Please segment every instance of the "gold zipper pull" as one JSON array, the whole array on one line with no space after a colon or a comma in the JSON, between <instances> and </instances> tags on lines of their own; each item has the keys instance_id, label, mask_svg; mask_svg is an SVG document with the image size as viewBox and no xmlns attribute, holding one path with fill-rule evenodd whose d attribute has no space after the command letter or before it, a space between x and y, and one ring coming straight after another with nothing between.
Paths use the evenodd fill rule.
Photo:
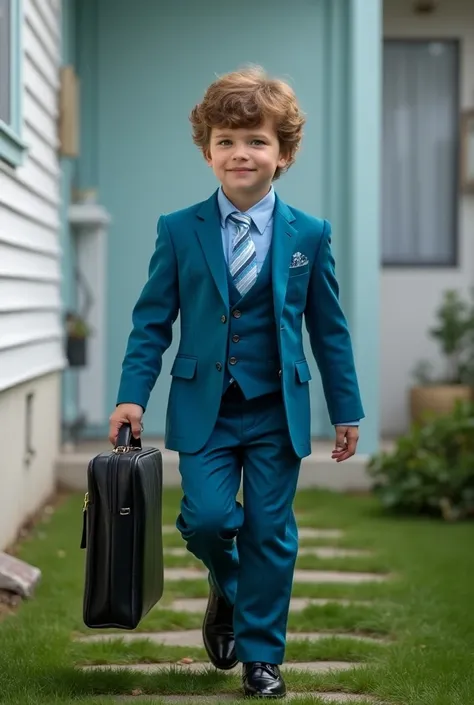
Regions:
<instances>
[{"instance_id":1,"label":"gold zipper pull","mask_svg":"<svg viewBox=\"0 0 474 705\"><path fill-rule=\"evenodd\" d=\"M87 509L89 502L89 494L87 491L84 496L83 511L82 534L80 546L81 549L85 549L87 546L87 520L88 518L87 513Z\"/></svg>"}]
</instances>

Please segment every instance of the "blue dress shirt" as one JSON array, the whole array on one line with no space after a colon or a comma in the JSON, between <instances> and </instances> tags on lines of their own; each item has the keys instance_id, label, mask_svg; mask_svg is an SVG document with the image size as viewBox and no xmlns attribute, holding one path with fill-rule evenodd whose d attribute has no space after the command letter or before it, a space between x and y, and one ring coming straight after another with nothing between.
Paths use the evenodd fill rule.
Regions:
<instances>
[{"instance_id":1,"label":"blue dress shirt","mask_svg":"<svg viewBox=\"0 0 474 705\"><path fill-rule=\"evenodd\" d=\"M272 185L268 194L244 213L251 217L252 221L249 233L255 245L256 255L257 272L260 272L270 247L273 233L273 214L275 203L275 193ZM218 204L221 220L221 230L224 255L228 265L232 251L232 245L235 234L235 225L228 219L230 215L239 211L226 196L221 186L217 193ZM359 426L359 421L342 423L341 426Z\"/></svg>"},{"instance_id":2,"label":"blue dress shirt","mask_svg":"<svg viewBox=\"0 0 474 705\"><path fill-rule=\"evenodd\" d=\"M252 221L249 233L255 245L256 255L257 272L260 273L262 267L271 244L273 227L273 214L275 203L275 193L272 186L269 193L260 201L244 213L252 218ZM231 214L239 212L237 208L231 203L225 195L221 187L218 192L218 204L221 217L221 227L223 248L226 261L229 264L232 252L232 245L235 234L235 225L228 219Z\"/></svg>"}]
</instances>

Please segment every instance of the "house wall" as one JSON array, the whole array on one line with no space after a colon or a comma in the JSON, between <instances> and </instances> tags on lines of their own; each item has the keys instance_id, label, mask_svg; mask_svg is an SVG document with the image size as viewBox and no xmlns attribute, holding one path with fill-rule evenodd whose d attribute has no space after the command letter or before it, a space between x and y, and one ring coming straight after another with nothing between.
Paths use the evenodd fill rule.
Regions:
<instances>
[{"instance_id":1,"label":"house wall","mask_svg":"<svg viewBox=\"0 0 474 705\"><path fill-rule=\"evenodd\" d=\"M8 440L2 444L2 461L0 465L0 482L2 490L0 497L0 550L15 539L19 528L26 518L42 505L55 488L55 463L57 456L59 440L60 374L52 373L12 387L0 393L0 426L3 438ZM28 444L26 441L28 423L27 412L27 400L30 394L33 399L31 425L31 433Z\"/></svg>"},{"instance_id":2,"label":"house wall","mask_svg":"<svg viewBox=\"0 0 474 705\"><path fill-rule=\"evenodd\" d=\"M444 289L453 288L466 292L474 283L474 196L460 195L458 225L459 259L457 267L435 268L384 268L381 275L381 386L381 412L382 434L395 435L405 432L409 423L408 396L410 387L413 383L412 372L419 359L431 359L438 367L442 364L436 343L427 337L427 329L431 326ZM412 13L412 3L407 0L384 0L384 36L392 38L460 39L460 110L474 106L474 4L469 0L457 0L441 1L435 14L418 16Z\"/></svg>"},{"instance_id":3,"label":"house wall","mask_svg":"<svg viewBox=\"0 0 474 705\"><path fill-rule=\"evenodd\" d=\"M114 406L124 350L131 323L129 315L143 285L156 237L156 223L159 215L209 197L219 184L192 142L188 115L214 76L248 63L261 63L270 73L287 77L295 88L307 117L304 141L295 166L275 185L281 197L292 205L331 220L342 303L350 322L367 419L364 423L365 452L374 449L378 442L378 385L376 341L378 337L378 172L380 0L298 0L293 3L244 0L237 7L211 0L199 5L189 0L160 3L142 0L140 13L112 0L83 0L77 4L77 63L81 84L81 152L77 167L77 187L91 196L110 213L105 298L93 289L94 301L105 310L105 323L96 334L103 336L107 372L103 421L91 419L98 391L94 384L81 384L80 409L89 416L88 434L100 437L106 433L108 415ZM165 353L162 371L147 409L146 428L155 437L164 433L171 363L178 344L178 329L170 350ZM333 436L319 375L305 339L313 380L311 387L313 437ZM229 42L229 36L246 35L246 42Z\"/></svg>"},{"instance_id":4,"label":"house wall","mask_svg":"<svg viewBox=\"0 0 474 705\"><path fill-rule=\"evenodd\" d=\"M57 451L60 422L59 405L59 383L63 360L60 289L60 255L59 241L60 171L57 153L58 146L57 129L60 53L61 49L60 7L49 0L23 0L22 111L22 138L28 147L22 166L14 168L0 162L0 425L3 442L0 469L0 548L12 539L26 514L34 510L52 490L54 483L53 461ZM36 452L28 456L28 446Z\"/></svg>"}]
</instances>

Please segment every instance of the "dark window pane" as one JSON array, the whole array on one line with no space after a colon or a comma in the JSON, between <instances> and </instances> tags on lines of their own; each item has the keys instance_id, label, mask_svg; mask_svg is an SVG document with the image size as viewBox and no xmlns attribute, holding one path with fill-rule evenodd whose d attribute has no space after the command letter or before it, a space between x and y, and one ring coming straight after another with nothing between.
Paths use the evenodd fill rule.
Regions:
<instances>
[{"instance_id":1,"label":"dark window pane","mask_svg":"<svg viewBox=\"0 0 474 705\"><path fill-rule=\"evenodd\" d=\"M387 40L384 44L383 94L383 154L382 251L384 264L413 265L453 265L456 259L458 114L458 46L456 41L419 41Z\"/></svg>"}]
</instances>

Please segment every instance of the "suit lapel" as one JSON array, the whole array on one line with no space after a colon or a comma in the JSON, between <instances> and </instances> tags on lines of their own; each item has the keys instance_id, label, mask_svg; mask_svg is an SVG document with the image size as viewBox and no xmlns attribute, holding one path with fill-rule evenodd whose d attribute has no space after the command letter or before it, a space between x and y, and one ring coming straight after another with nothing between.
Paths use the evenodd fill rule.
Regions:
<instances>
[{"instance_id":1,"label":"suit lapel","mask_svg":"<svg viewBox=\"0 0 474 705\"><path fill-rule=\"evenodd\" d=\"M276 200L274 216L272 252L272 280L275 318L279 325L285 300L289 274L289 269L293 252L294 252L298 233L291 224L295 219L289 208L277 196Z\"/></svg>"},{"instance_id":2,"label":"suit lapel","mask_svg":"<svg viewBox=\"0 0 474 705\"><path fill-rule=\"evenodd\" d=\"M214 193L211 198L204 202L197 213L197 221L195 225L196 232L208 265L217 287L226 307L229 308L229 301L228 286L226 264L223 249L219 210L218 207L216 193Z\"/></svg>"}]
</instances>

